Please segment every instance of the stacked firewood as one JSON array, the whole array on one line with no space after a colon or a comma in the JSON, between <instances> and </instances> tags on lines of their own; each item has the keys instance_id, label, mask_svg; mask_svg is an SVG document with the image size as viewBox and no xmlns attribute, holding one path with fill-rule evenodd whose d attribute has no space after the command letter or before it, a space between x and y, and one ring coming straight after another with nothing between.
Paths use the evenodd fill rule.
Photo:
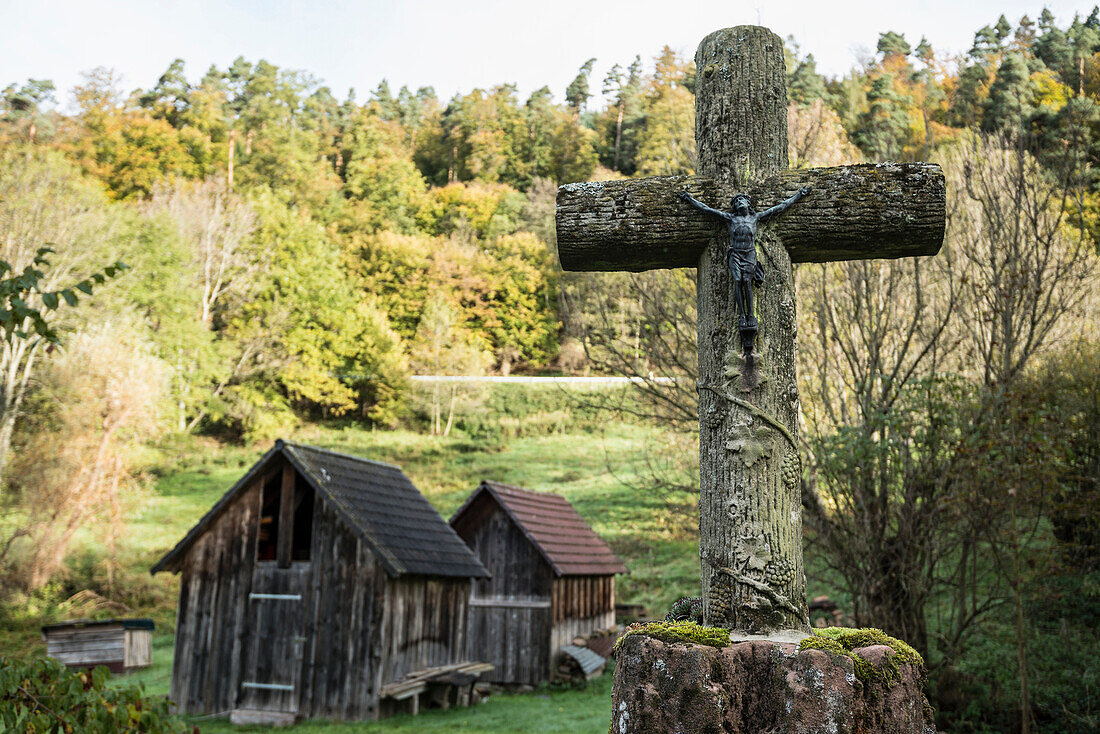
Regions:
<instances>
[{"instance_id":1,"label":"stacked firewood","mask_svg":"<svg viewBox=\"0 0 1100 734\"><path fill-rule=\"evenodd\" d=\"M575 637L570 644L562 647L557 666L557 681L570 684L579 683L601 675L619 632L619 627L594 631L591 635Z\"/></svg>"}]
</instances>

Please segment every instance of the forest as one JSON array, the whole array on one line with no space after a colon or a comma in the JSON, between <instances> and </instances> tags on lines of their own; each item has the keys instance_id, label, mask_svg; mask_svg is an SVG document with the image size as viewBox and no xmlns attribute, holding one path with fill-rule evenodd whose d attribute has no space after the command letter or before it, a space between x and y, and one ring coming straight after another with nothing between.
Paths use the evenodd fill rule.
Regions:
<instances>
[{"instance_id":1,"label":"forest","mask_svg":"<svg viewBox=\"0 0 1100 734\"><path fill-rule=\"evenodd\" d=\"M653 56L622 59L600 80L590 58L565 90L538 89L525 100L509 82L440 100L431 87L393 90L384 79L368 94L339 96L308 72L243 58L201 71L176 61L141 89L124 90L110 68L90 69L72 91L45 79L1 80L0 137L0 623L0 654L27 651L28 630L71 609L74 595L172 616L172 594L138 576L177 536L130 541L133 509L175 486L172 469L210 451L238 458L279 436L303 434L417 437L458 460L469 451L499 451L515 438L568 436L578 443L605 422L621 423L635 444L627 485L661 519L651 542L692 555L698 479L694 272L686 270L604 274L563 273L557 265L553 218L557 185L577 181L695 173L694 63L667 46ZM882 628L925 654L938 727L949 732L1083 732L1100 730L1100 639L1100 167L1100 12L1059 20L1044 8L1035 20L998 18L976 32L969 52L953 57L892 30L879 34L875 52L842 77L825 78L792 37L786 43L790 161L795 168L890 160L939 162L947 179L947 237L936 258L798 265L799 392L803 416L802 489L809 587L839 602L851 623ZM632 391L490 391L473 383L418 382L413 376L517 375L636 376ZM655 555L594 499L580 508L632 567ZM623 594L652 608L671 602L643 572ZM440 503L454 509L459 488L440 478Z\"/></svg>"}]
</instances>

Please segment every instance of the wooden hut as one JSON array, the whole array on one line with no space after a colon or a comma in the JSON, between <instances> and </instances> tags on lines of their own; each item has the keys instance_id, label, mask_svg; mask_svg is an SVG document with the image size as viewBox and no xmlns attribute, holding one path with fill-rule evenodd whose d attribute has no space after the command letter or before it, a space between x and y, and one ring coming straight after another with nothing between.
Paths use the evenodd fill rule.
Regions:
<instances>
[{"instance_id":1,"label":"wooden hut","mask_svg":"<svg viewBox=\"0 0 1100 734\"><path fill-rule=\"evenodd\" d=\"M416 710L424 695L444 705L467 702L471 674L486 668L466 658L467 608L472 580L488 577L486 569L398 467L317 448L278 441L152 570L181 574L171 695L182 711L194 714L229 714L235 722L286 723L298 718L369 719L397 710Z\"/></svg>"},{"instance_id":2,"label":"wooden hut","mask_svg":"<svg viewBox=\"0 0 1100 734\"><path fill-rule=\"evenodd\" d=\"M492 682L533 685L552 678L562 647L579 637L614 625L615 574L626 572L624 564L563 497L485 481L451 518L451 525L490 572L491 577L475 580L471 599L468 653L495 666L481 678Z\"/></svg>"},{"instance_id":3,"label":"wooden hut","mask_svg":"<svg viewBox=\"0 0 1100 734\"><path fill-rule=\"evenodd\" d=\"M155 625L150 618L135 619L77 620L42 626L42 638L46 643L48 656L54 658L69 667L82 668L104 665L114 673L122 673L135 668L148 667L152 662L152 633Z\"/></svg>"}]
</instances>

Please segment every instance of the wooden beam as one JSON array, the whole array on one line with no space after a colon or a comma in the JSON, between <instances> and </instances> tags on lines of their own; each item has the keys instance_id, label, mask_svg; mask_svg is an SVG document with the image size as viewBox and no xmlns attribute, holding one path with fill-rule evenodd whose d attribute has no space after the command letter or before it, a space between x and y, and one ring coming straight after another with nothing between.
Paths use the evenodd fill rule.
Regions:
<instances>
[{"instance_id":1,"label":"wooden beam","mask_svg":"<svg viewBox=\"0 0 1100 734\"><path fill-rule=\"evenodd\" d=\"M292 541L293 537L294 499L296 472L293 466L288 462L283 466L282 475L276 556L278 568L289 568L291 561Z\"/></svg>"},{"instance_id":2,"label":"wooden beam","mask_svg":"<svg viewBox=\"0 0 1100 734\"><path fill-rule=\"evenodd\" d=\"M520 600L501 598L471 598L468 603L470 607L505 608L513 608L536 609L549 608L551 604L550 600Z\"/></svg>"},{"instance_id":3,"label":"wooden beam","mask_svg":"<svg viewBox=\"0 0 1100 734\"><path fill-rule=\"evenodd\" d=\"M945 226L945 181L939 165L926 163L886 163L787 171L751 186L748 192L758 212L784 200L801 186L813 186L814 192L762 228L786 245L793 263L934 255L942 245ZM732 191L724 193L713 179L695 175L567 184L559 188L557 196L557 243L562 269L578 271L640 271L658 268L694 267L711 238L721 233L720 224L678 199L675 193L686 190L709 205L728 211Z\"/></svg>"}]
</instances>

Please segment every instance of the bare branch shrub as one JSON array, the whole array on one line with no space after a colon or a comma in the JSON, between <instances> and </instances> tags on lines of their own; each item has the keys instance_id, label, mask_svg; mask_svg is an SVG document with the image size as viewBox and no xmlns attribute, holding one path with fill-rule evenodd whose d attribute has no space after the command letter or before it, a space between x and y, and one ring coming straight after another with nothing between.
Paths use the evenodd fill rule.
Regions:
<instances>
[{"instance_id":1,"label":"bare branch shrub","mask_svg":"<svg viewBox=\"0 0 1100 734\"><path fill-rule=\"evenodd\" d=\"M969 342L967 360L984 384L1007 383L1018 377L1037 353L1079 331L1082 326L1064 317L1080 310L1087 295L1095 289L1097 268L1093 241L1082 231L1071 228L1068 215L1078 207L1067 175L1043 168L1019 143L1000 136L976 136L949 150L943 161L953 195L949 215L948 241L960 271L966 274L960 283L967 299L962 309L972 317L956 320Z\"/></svg>"},{"instance_id":2,"label":"bare branch shrub","mask_svg":"<svg viewBox=\"0 0 1100 734\"><path fill-rule=\"evenodd\" d=\"M60 569L76 533L92 519L107 532L108 558L112 555L114 540L120 528L123 492L131 478L130 469L135 448L157 434L161 425L159 408L166 394L167 368L132 336L136 330L124 325L103 325L72 337L65 348L48 362L35 397L38 407L35 423L27 427L12 466L12 484L19 502L19 539L5 544L10 578L31 589L43 585Z\"/></svg>"},{"instance_id":3,"label":"bare branch shrub","mask_svg":"<svg viewBox=\"0 0 1100 734\"><path fill-rule=\"evenodd\" d=\"M1031 365L1084 325L1078 318L1096 284L1096 260L1089 241L1065 225L1072 192L1019 148L1008 148L1004 139L976 137L947 150L942 160L948 182L948 234L942 253L926 261L858 262L801 268L800 374L811 471L804 498L809 542L850 590L859 624L879 626L927 651L932 644L928 628L936 630L934 665L946 665L964 645L976 622L998 605L1019 603L1017 561L1034 536L1042 504L1007 498L1046 496L1051 491L1051 474L1034 461L1041 444L1020 430L1042 431L1042 422L1020 418L1015 384ZM1023 446L1035 446L1031 460Z\"/></svg>"}]
</instances>

